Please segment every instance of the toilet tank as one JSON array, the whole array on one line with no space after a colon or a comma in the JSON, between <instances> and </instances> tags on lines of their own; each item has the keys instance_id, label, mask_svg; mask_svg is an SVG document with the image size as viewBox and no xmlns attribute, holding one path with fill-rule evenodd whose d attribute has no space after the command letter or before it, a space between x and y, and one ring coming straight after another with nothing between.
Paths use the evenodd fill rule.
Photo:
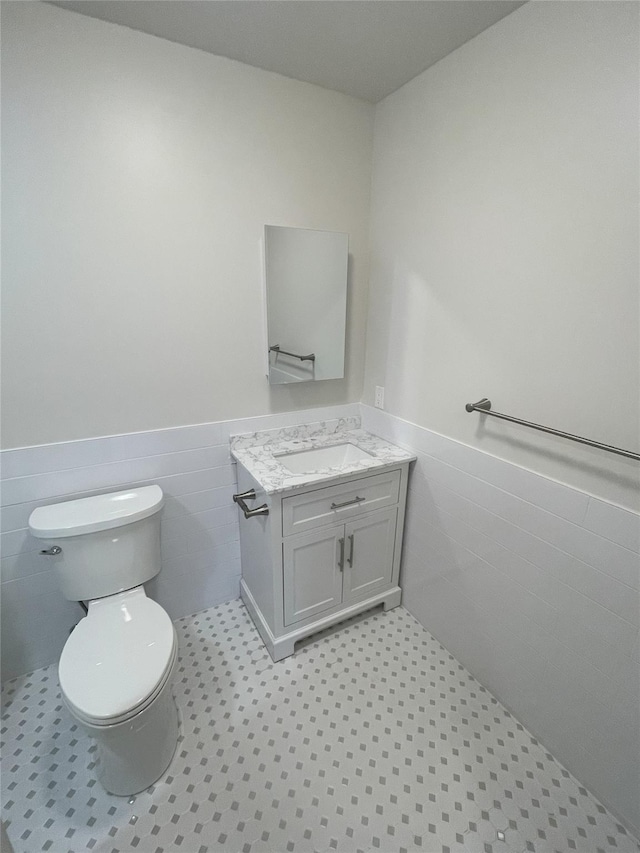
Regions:
<instances>
[{"instance_id":1,"label":"toilet tank","mask_svg":"<svg viewBox=\"0 0 640 853\"><path fill-rule=\"evenodd\" d=\"M64 502L35 509L28 520L31 534L46 543L48 551L60 548L62 552L41 558L49 560L58 578L63 595L68 599L85 601L110 595L139 586L159 573L161 566L160 543L160 513L163 503L163 493L159 486L153 485L135 489Z\"/></svg>"}]
</instances>

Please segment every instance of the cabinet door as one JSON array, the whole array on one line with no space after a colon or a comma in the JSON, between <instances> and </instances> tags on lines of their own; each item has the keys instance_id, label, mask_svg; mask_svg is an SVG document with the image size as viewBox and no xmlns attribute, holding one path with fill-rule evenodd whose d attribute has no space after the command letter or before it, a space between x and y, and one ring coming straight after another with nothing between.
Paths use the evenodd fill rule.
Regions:
<instances>
[{"instance_id":1,"label":"cabinet door","mask_svg":"<svg viewBox=\"0 0 640 853\"><path fill-rule=\"evenodd\" d=\"M397 509L382 510L346 524L344 582L343 599L345 603L366 598L368 594L373 594L380 588L391 581L394 553Z\"/></svg>"},{"instance_id":2,"label":"cabinet door","mask_svg":"<svg viewBox=\"0 0 640 853\"><path fill-rule=\"evenodd\" d=\"M284 616L285 626L301 621L341 604L342 596L343 574L341 566L341 558L345 534L343 525L338 525L327 529L285 539L283 546Z\"/></svg>"}]
</instances>

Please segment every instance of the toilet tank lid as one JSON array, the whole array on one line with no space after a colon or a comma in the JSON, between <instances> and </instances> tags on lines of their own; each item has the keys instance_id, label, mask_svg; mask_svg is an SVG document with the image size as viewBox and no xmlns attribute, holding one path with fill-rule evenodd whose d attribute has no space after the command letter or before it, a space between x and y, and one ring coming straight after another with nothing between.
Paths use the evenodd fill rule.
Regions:
<instances>
[{"instance_id":1,"label":"toilet tank lid","mask_svg":"<svg viewBox=\"0 0 640 853\"><path fill-rule=\"evenodd\" d=\"M29 529L36 538L50 539L71 537L119 527L147 518L160 510L163 504L163 492L159 486L153 485L139 488L89 497L36 508L29 517Z\"/></svg>"}]
</instances>

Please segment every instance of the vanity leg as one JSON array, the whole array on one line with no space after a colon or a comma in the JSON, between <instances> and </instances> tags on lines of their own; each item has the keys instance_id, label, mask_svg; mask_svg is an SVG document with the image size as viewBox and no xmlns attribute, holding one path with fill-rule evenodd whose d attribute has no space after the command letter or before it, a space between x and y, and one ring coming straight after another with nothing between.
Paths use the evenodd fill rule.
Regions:
<instances>
[{"instance_id":1,"label":"vanity leg","mask_svg":"<svg viewBox=\"0 0 640 853\"><path fill-rule=\"evenodd\" d=\"M274 662L282 660L294 654L295 646L295 641L286 637L284 638L274 640L269 650Z\"/></svg>"},{"instance_id":2,"label":"vanity leg","mask_svg":"<svg viewBox=\"0 0 640 853\"><path fill-rule=\"evenodd\" d=\"M398 587L392 590L384 600L383 605L384 611L388 611L400 605L401 601L401 589Z\"/></svg>"}]
</instances>

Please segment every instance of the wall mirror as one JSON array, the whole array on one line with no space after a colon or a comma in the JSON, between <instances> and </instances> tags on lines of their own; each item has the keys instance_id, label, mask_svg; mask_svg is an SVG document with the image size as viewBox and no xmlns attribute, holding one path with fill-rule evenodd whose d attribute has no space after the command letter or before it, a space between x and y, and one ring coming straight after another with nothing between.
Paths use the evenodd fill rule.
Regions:
<instances>
[{"instance_id":1,"label":"wall mirror","mask_svg":"<svg viewBox=\"0 0 640 853\"><path fill-rule=\"evenodd\" d=\"M344 378L348 253L348 235L344 233L267 225L265 229L265 267L268 356L268 376L270 384L276 384Z\"/></svg>"}]
</instances>

